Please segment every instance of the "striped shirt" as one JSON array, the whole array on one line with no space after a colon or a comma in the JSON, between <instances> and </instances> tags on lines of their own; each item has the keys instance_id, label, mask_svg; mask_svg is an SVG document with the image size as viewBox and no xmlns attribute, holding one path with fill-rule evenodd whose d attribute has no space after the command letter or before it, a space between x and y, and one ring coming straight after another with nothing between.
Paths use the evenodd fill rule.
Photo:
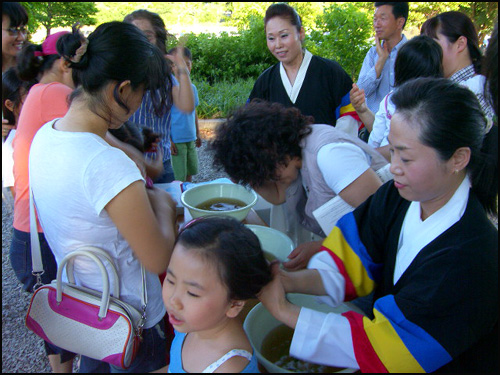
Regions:
<instances>
[{"instance_id":1,"label":"striped shirt","mask_svg":"<svg viewBox=\"0 0 500 375\"><path fill-rule=\"evenodd\" d=\"M171 158L170 145L171 121L171 110L169 109L163 116L159 117L155 114L153 104L150 93L146 91L141 104L137 111L131 116L129 120L139 126L147 127L155 133L160 135L160 141L158 146L163 152L163 161L167 161ZM172 81L174 86L178 86L178 82L172 74Z\"/></svg>"},{"instance_id":2,"label":"striped shirt","mask_svg":"<svg viewBox=\"0 0 500 375\"><path fill-rule=\"evenodd\" d=\"M362 67L359 75L357 84L359 88L365 90L366 102L369 109L374 113L378 111L380 103L384 98L394 87L394 65L398 51L407 41L406 37L403 33L401 41L397 45L393 47L378 79L376 76L375 65L379 58L376 50L376 46L371 47L364 59Z\"/></svg>"}]
</instances>

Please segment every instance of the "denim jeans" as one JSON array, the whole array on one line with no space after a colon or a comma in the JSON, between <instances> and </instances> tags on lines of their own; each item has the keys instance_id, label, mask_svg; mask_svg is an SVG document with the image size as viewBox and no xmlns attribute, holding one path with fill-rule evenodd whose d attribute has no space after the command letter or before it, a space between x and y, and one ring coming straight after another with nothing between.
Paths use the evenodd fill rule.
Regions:
<instances>
[{"instance_id":1,"label":"denim jeans","mask_svg":"<svg viewBox=\"0 0 500 375\"><path fill-rule=\"evenodd\" d=\"M155 180L154 178L154 183L169 183L175 180L175 178L173 168L171 163L171 159L167 159L169 160L164 160L163 164L164 168L162 175L158 176Z\"/></svg>"},{"instance_id":2,"label":"denim jeans","mask_svg":"<svg viewBox=\"0 0 500 375\"><path fill-rule=\"evenodd\" d=\"M13 235L10 250L10 262L17 278L23 285L23 290L27 291L31 293L36 282L36 277L32 275L32 267L31 244L30 233L23 232L13 229ZM57 277L57 264L54 256L47 242L43 233L39 233L40 247L42 256L42 260L44 272L42 276L42 281L45 285L49 283Z\"/></svg>"},{"instance_id":3,"label":"denim jeans","mask_svg":"<svg viewBox=\"0 0 500 375\"><path fill-rule=\"evenodd\" d=\"M130 367L125 369L100 361L82 355L79 372L84 373L141 373L150 372L166 366L166 357L167 345L166 341L164 320L162 318L154 327L143 330L143 339L140 344L139 350Z\"/></svg>"}]
</instances>

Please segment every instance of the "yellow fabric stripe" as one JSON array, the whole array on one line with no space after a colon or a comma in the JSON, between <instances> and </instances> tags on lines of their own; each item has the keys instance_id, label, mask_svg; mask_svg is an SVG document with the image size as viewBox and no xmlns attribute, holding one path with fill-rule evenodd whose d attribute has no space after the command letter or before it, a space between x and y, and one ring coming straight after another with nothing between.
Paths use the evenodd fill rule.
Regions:
<instances>
[{"instance_id":1,"label":"yellow fabric stripe","mask_svg":"<svg viewBox=\"0 0 500 375\"><path fill-rule=\"evenodd\" d=\"M340 108L340 115L342 115L346 113L347 112L355 112L355 110L351 103L349 103L349 104Z\"/></svg>"},{"instance_id":2,"label":"yellow fabric stripe","mask_svg":"<svg viewBox=\"0 0 500 375\"><path fill-rule=\"evenodd\" d=\"M364 296L370 293L374 289L375 285L374 281L369 277L367 272L360 259L345 239L339 227L335 226L322 244L326 247L341 259L347 272L347 275L351 281L355 289L358 296Z\"/></svg>"},{"instance_id":3,"label":"yellow fabric stripe","mask_svg":"<svg viewBox=\"0 0 500 375\"><path fill-rule=\"evenodd\" d=\"M375 318L372 320L366 317L363 318L363 323L366 334L374 349L380 359L389 372L413 372L425 373L425 371L409 351L389 321L378 310L373 309Z\"/></svg>"}]
</instances>

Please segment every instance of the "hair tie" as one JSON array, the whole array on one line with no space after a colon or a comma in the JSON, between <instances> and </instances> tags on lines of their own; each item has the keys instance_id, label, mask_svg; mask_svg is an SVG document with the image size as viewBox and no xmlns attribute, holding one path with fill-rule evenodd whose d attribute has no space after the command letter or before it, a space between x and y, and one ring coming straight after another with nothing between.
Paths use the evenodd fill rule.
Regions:
<instances>
[{"instance_id":1,"label":"hair tie","mask_svg":"<svg viewBox=\"0 0 500 375\"><path fill-rule=\"evenodd\" d=\"M75 52L75 54L68 60L71 61L73 63L79 63L83 56L87 51L87 49L89 42L87 38L83 37L81 45Z\"/></svg>"}]
</instances>

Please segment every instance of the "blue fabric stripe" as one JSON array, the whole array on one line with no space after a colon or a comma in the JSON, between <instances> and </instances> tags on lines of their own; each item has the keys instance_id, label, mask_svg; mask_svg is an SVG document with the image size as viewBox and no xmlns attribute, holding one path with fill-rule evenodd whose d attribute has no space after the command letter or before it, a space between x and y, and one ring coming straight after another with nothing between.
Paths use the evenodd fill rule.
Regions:
<instances>
[{"instance_id":1,"label":"blue fabric stripe","mask_svg":"<svg viewBox=\"0 0 500 375\"><path fill-rule=\"evenodd\" d=\"M375 263L371 258L367 251L367 249L361 241L357 228L357 224L355 220L353 212L344 215L337 223L337 226L341 231L345 239L353 251L357 254L371 279L377 283L381 280L382 270L382 264Z\"/></svg>"},{"instance_id":2,"label":"blue fabric stripe","mask_svg":"<svg viewBox=\"0 0 500 375\"><path fill-rule=\"evenodd\" d=\"M336 118L337 121L340 117L340 109L345 106L349 105L351 103L350 100L349 92L347 92L347 93L341 100L340 105L336 108L335 112Z\"/></svg>"},{"instance_id":3,"label":"blue fabric stripe","mask_svg":"<svg viewBox=\"0 0 500 375\"><path fill-rule=\"evenodd\" d=\"M435 371L452 360L450 354L429 334L419 326L406 319L406 318L397 305L393 295L388 295L381 298L376 301L374 307L387 318L409 351L427 373Z\"/></svg>"}]
</instances>

